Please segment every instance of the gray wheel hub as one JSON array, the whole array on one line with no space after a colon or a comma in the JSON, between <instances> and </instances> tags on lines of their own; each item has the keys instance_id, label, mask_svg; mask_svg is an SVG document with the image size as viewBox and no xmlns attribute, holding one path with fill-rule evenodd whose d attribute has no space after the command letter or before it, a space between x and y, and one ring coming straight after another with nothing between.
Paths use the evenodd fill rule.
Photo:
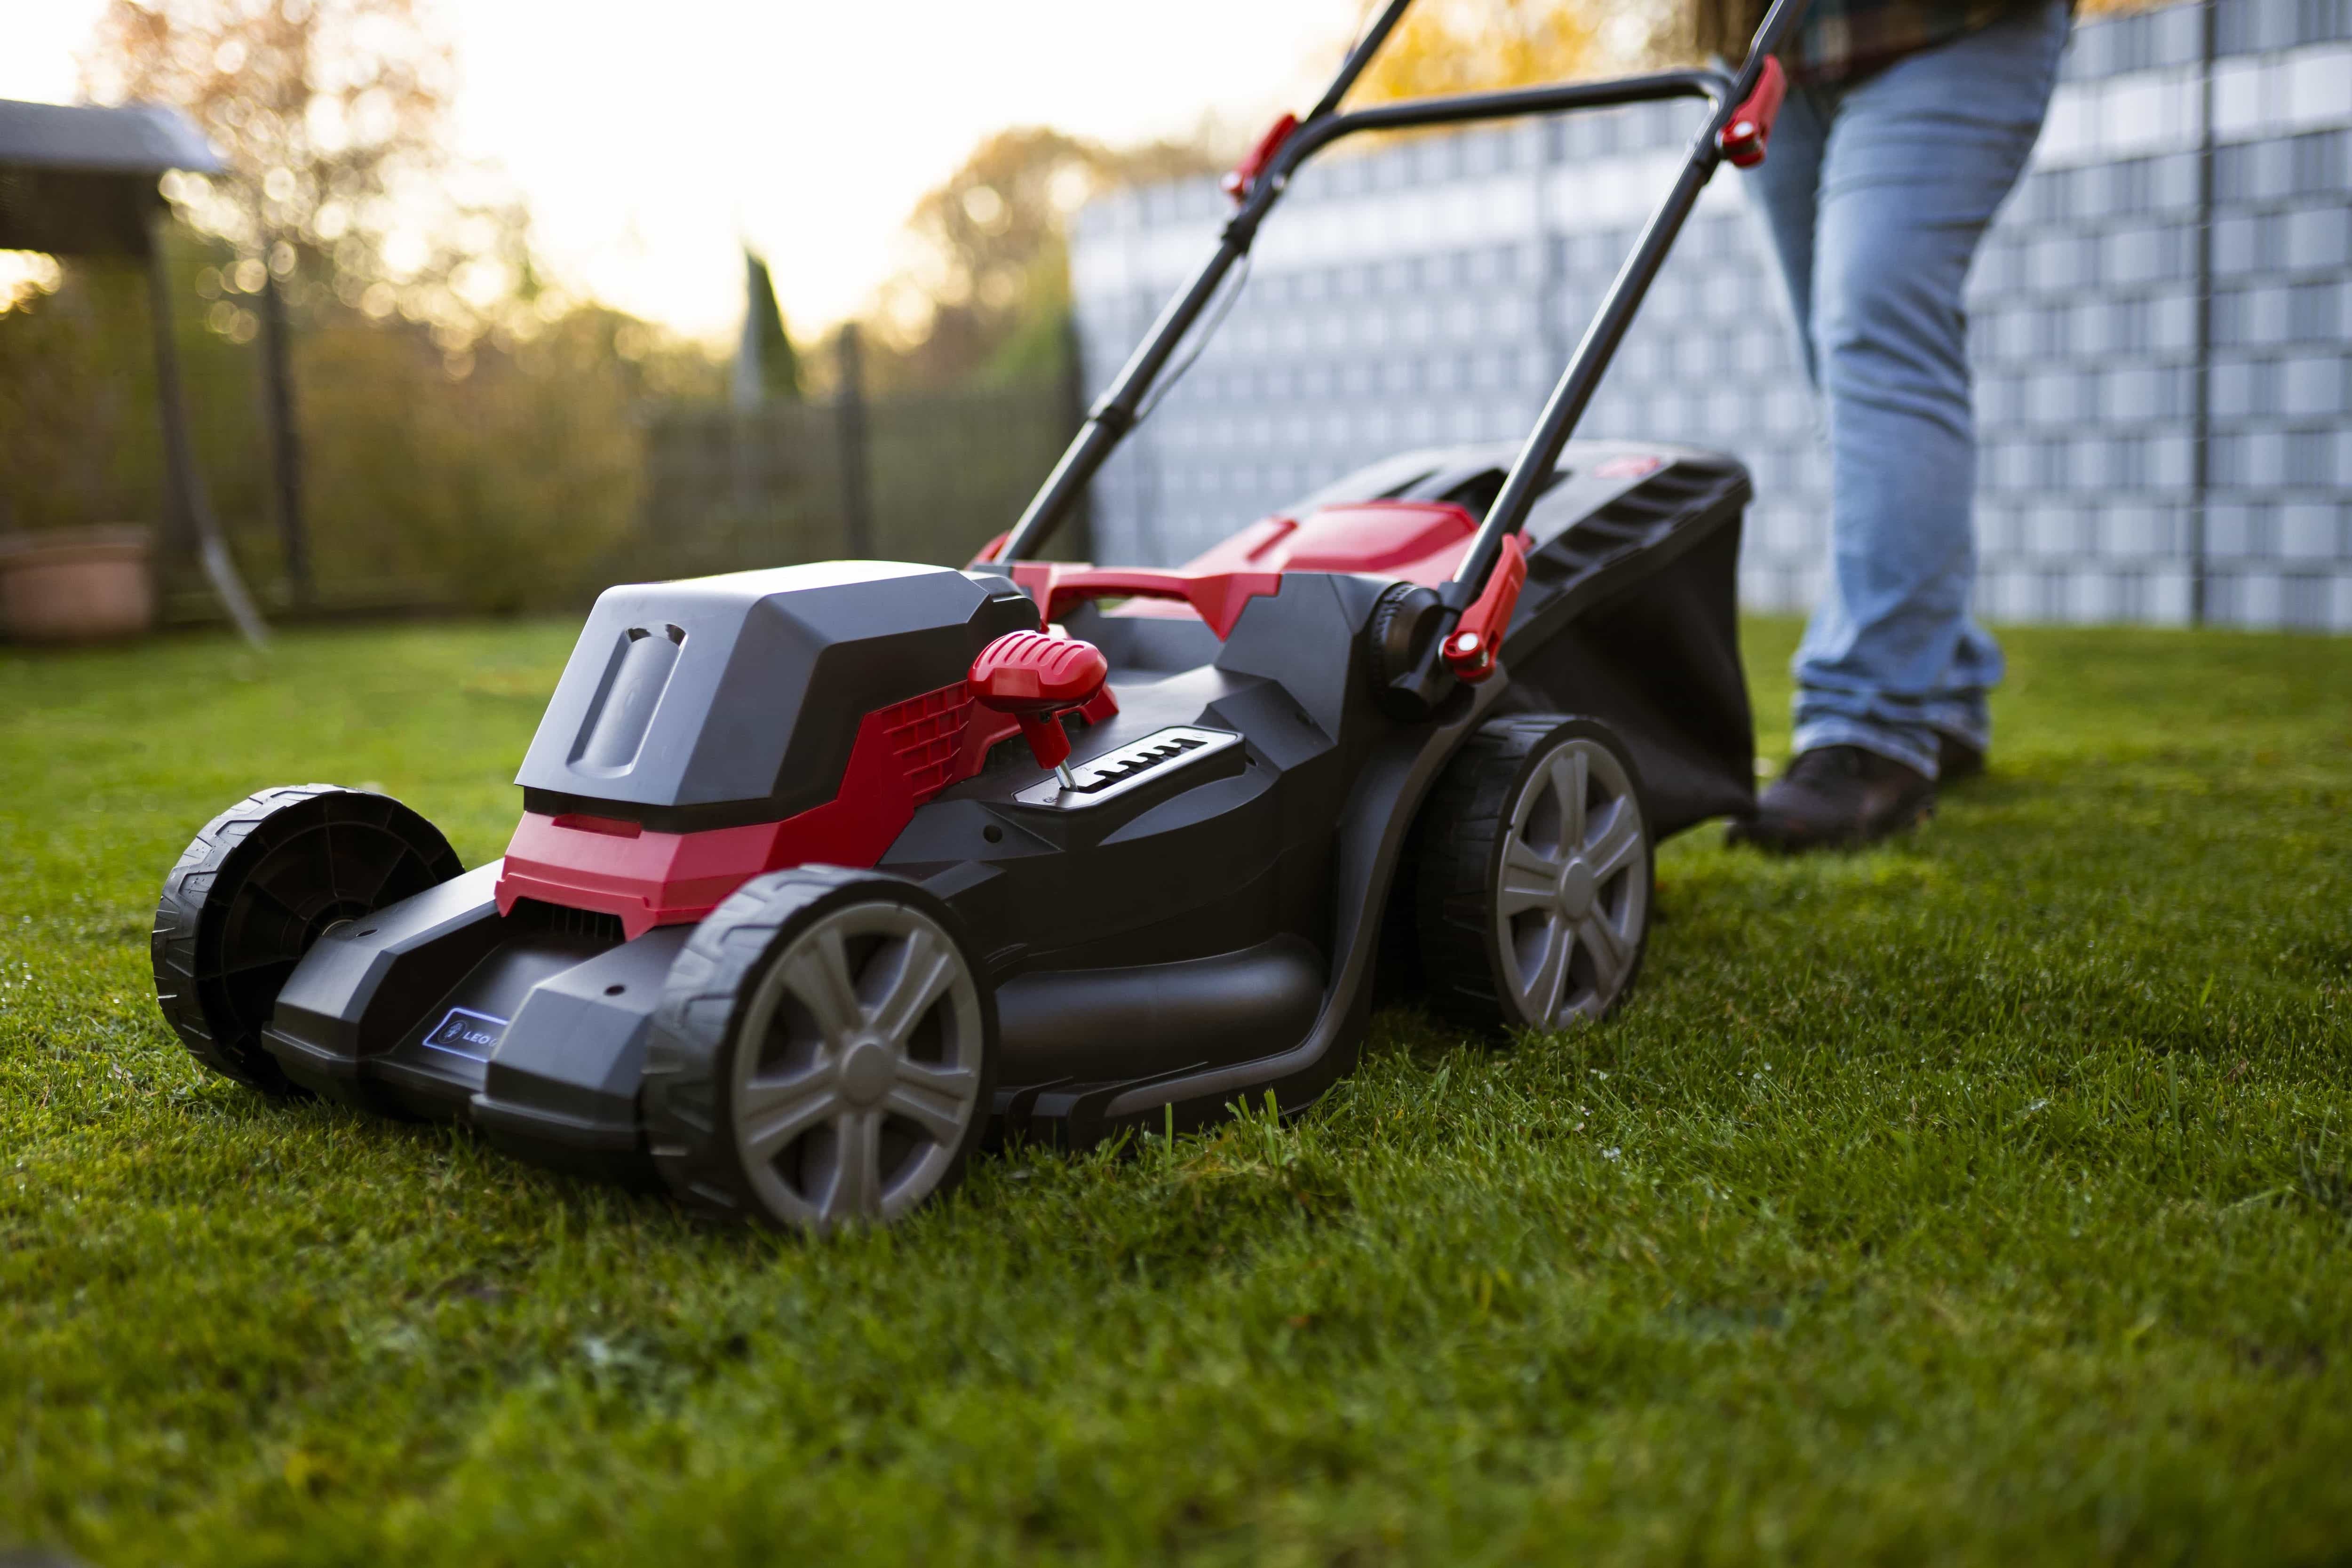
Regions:
<instances>
[{"instance_id":1,"label":"gray wheel hub","mask_svg":"<svg viewBox=\"0 0 2352 1568\"><path fill-rule=\"evenodd\" d=\"M1597 879L1592 867L1582 858L1570 858L1561 871L1556 900L1560 912L1572 921L1582 921L1590 911L1597 890Z\"/></svg>"},{"instance_id":2,"label":"gray wheel hub","mask_svg":"<svg viewBox=\"0 0 2352 1568\"><path fill-rule=\"evenodd\" d=\"M837 909L810 924L768 965L740 1017L729 1100L736 1147L752 1187L777 1217L817 1227L893 1219L917 1205L946 1177L979 1108L983 1044L979 988L956 942L929 914L905 905L877 900Z\"/></svg>"},{"instance_id":3,"label":"gray wheel hub","mask_svg":"<svg viewBox=\"0 0 2352 1568\"><path fill-rule=\"evenodd\" d=\"M1532 1027L1552 1027L1578 1017L1596 1018L1604 1014L1631 978L1646 918L1650 879L1645 823L1625 767L1607 746L1588 738L1573 737L1539 757L1512 807L1496 887L1494 931L1511 1001L1519 1017Z\"/></svg>"},{"instance_id":4,"label":"gray wheel hub","mask_svg":"<svg viewBox=\"0 0 2352 1568\"><path fill-rule=\"evenodd\" d=\"M896 1072L898 1058L889 1046L870 1039L852 1045L845 1056L838 1078L843 1094L856 1105L870 1106L879 1102L887 1094Z\"/></svg>"}]
</instances>

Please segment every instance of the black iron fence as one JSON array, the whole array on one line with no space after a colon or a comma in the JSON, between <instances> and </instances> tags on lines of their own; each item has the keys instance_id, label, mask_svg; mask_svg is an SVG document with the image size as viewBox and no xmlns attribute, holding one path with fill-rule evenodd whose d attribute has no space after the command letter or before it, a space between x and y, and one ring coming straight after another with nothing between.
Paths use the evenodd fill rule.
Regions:
<instances>
[{"instance_id":1,"label":"black iron fence","mask_svg":"<svg viewBox=\"0 0 2352 1568\"><path fill-rule=\"evenodd\" d=\"M672 405L646 409L642 423L644 487L638 522L621 552L636 575L680 575L850 555L959 565L1012 522L1075 431L1078 415L1065 389L1016 386L845 404L778 404L746 411L725 406Z\"/></svg>"},{"instance_id":2,"label":"black iron fence","mask_svg":"<svg viewBox=\"0 0 2352 1568\"><path fill-rule=\"evenodd\" d=\"M520 379L386 377L371 358L382 345L304 343L297 382L310 589L296 594L277 507L254 351L211 337L190 356L189 395L197 464L240 571L272 620L577 607L611 582L692 575L853 555L959 565L1013 521L1078 424L1071 387L1051 382L856 402L775 403L746 410L719 403L627 402ZM149 523L159 535L158 572L165 624L202 624L223 616L189 546L170 529L146 381L120 375L121 418L61 423L58 472L102 477L102 494L31 472L0 475L0 530L72 523ZM35 490L78 489L67 504L44 506ZM1083 533L1061 541L1067 553L1084 549Z\"/></svg>"}]
</instances>

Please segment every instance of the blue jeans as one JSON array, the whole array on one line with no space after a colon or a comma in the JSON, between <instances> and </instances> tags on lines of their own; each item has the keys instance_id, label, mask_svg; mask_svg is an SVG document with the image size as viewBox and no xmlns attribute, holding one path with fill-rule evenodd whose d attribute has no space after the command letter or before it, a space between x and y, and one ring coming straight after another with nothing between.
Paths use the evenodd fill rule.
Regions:
<instances>
[{"instance_id":1,"label":"blue jeans","mask_svg":"<svg viewBox=\"0 0 2352 1568\"><path fill-rule=\"evenodd\" d=\"M1940 734L1983 750L1990 740L1987 696L2004 670L2000 647L1974 620L1976 443L1962 289L1981 237L2021 174L2048 108L2072 14L2064 0L2048 3L1839 87L1792 89L1776 125L1765 162L1748 174L1794 310L1802 362L1823 406L1832 476L1830 577L1796 658L1795 750L1854 744L1935 776Z\"/></svg>"}]
</instances>

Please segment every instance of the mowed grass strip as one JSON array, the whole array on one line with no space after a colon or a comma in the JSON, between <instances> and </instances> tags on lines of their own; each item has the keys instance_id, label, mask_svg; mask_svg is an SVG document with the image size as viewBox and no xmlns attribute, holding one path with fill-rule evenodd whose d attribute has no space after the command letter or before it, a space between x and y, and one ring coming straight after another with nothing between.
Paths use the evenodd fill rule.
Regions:
<instances>
[{"instance_id":1,"label":"mowed grass strip","mask_svg":"<svg viewBox=\"0 0 2352 1568\"><path fill-rule=\"evenodd\" d=\"M534 1171L456 1132L265 1100L198 1070L156 1017L144 943L157 883L198 824L256 785L317 779L383 785L440 822L470 865L499 853L519 805L508 781L572 635L550 624L289 634L264 658L208 640L77 656L0 655L0 1541L57 1543L101 1563L877 1562L1070 1558L1298 1563L2344 1561L2352 1526L2352 641L2113 631L2014 631L1995 768L1914 837L1880 852L1790 864L1727 852L1701 830L1662 855L1659 922L1638 999L1609 1026L1490 1051L1392 1012L1359 1073L1302 1120L1266 1114L1128 1156L988 1161L956 1201L892 1232L806 1244L692 1223L661 1199ZM1750 629L1767 754L1782 753L1788 624Z\"/></svg>"}]
</instances>

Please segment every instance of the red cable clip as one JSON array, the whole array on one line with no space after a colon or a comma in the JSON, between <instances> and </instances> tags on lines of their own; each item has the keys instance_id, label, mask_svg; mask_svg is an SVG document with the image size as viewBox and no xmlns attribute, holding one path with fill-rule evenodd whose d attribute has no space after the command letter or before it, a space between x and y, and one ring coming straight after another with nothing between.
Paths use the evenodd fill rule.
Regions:
<instances>
[{"instance_id":1,"label":"red cable clip","mask_svg":"<svg viewBox=\"0 0 2352 1568\"><path fill-rule=\"evenodd\" d=\"M1443 658L1459 679L1469 684L1481 683L1494 672L1500 641L1509 624L1528 573L1525 552L1517 534L1505 535L1500 556L1479 596L1464 614L1444 646Z\"/></svg>"},{"instance_id":2,"label":"red cable clip","mask_svg":"<svg viewBox=\"0 0 2352 1568\"><path fill-rule=\"evenodd\" d=\"M1299 122L1295 114L1286 112L1275 121L1256 144L1222 181L1222 189L1238 205L1245 200L1252 185L1297 129Z\"/></svg>"},{"instance_id":3,"label":"red cable clip","mask_svg":"<svg viewBox=\"0 0 2352 1568\"><path fill-rule=\"evenodd\" d=\"M1787 78L1778 57L1768 56L1754 89L1737 108L1717 136L1718 150L1735 166L1748 169L1765 161L1768 142L1786 94Z\"/></svg>"}]
</instances>

